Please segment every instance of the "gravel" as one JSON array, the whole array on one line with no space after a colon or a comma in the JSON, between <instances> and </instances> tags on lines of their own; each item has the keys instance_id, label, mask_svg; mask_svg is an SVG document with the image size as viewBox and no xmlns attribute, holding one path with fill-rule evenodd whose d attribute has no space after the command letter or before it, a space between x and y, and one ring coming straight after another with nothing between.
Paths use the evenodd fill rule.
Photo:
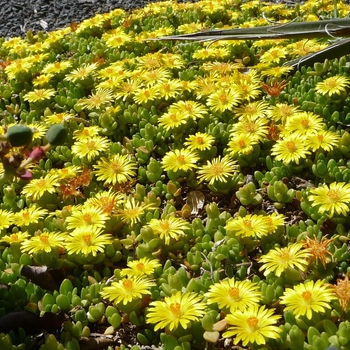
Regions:
<instances>
[{"instance_id":1,"label":"gravel","mask_svg":"<svg viewBox=\"0 0 350 350\"><path fill-rule=\"evenodd\" d=\"M63 28L73 22L80 22L99 13L105 13L117 8L121 8L125 10L131 10L144 7L150 2L155 2L155 0L0 0L0 37L4 37L7 39L14 36L23 36L29 30L34 32L41 31L51 31L59 28ZM177 2L195 2L195 0L185 1L180 0Z\"/></svg>"}]
</instances>

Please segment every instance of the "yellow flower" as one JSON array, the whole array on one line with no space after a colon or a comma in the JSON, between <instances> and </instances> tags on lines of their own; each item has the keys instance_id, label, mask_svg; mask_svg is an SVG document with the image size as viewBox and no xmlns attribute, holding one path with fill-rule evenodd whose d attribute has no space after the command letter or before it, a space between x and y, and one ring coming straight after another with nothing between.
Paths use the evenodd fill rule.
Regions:
<instances>
[{"instance_id":1,"label":"yellow flower","mask_svg":"<svg viewBox=\"0 0 350 350\"><path fill-rule=\"evenodd\" d=\"M340 140L340 136L337 133L330 131L321 130L319 131L306 136L305 144L307 148L311 149L311 151L315 152L321 148L322 149L328 152L329 151L333 150L334 147L338 145Z\"/></svg>"},{"instance_id":2,"label":"yellow flower","mask_svg":"<svg viewBox=\"0 0 350 350\"><path fill-rule=\"evenodd\" d=\"M18 233L14 233L1 237L0 242L5 242L9 244L16 244L20 243L24 241L28 238L29 234L26 232L16 232Z\"/></svg>"},{"instance_id":3,"label":"yellow flower","mask_svg":"<svg viewBox=\"0 0 350 350\"><path fill-rule=\"evenodd\" d=\"M91 63L93 64L87 64L80 67L72 71L68 74L66 75L65 80L70 81L76 82L80 80L83 80L89 77L94 75L97 68L98 67L96 63Z\"/></svg>"},{"instance_id":4,"label":"yellow flower","mask_svg":"<svg viewBox=\"0 0 350 350\"><path fill-rule=\"evenodd\" d=\"M73 114L71 114L67 112L62 112L64 113L56 113L44 117L44 122L50 124L50 125L57 124L58 124L64 121L68 120L73 117Z\"/></svg>"},{"instance_id":5,"label":"yellow flower","mask_svg":"<svg viewBox=\"0 0 350 350\"><path fill-rule=\"evenodd\" d=\"M259 142L254 136L246 134L242 134L236 135L234 134L228 144L229 148L228 149L232 155L249 154L253 151L253 145L258 143Z\"/></svg>"},{"instance_id":6,"label":"yellow flower","mask_svg":"<svg viewBox=\"0 0 350 350\"><path fill-rule=\"evenodd\" d=\"M237 281L233 278L227 279L214 284L215 285L210 286L209 291L205 295L208 299L208 304L217 303L220 309L225 311L228 310L233 314L236 310L245 311L248 307L259 304L262 296L258 286L254 283L248 280L241 281Z\"/></svg>"},{"instance_id":7,"label":"yellow flower","mask_svg":"<svg viewBox=\"0 0 350 350\"><path fill-rule=\"evenodd\" d=\"M277 247L272 249L266 254L261 256L259 260L260 263L265 263L260 267L259 271L265 270L264 275L266 276L273 272L278 278L286 269L295 267L303 271L308 266L311 255L308 249L303 249L303 243L294 243L286 247L281 248Z\"/></svg>"},{"instance_id":8,"label":"yellow flower","mask_svg":"<svg viewBox=\"0 0 350 350\"><path fill-rule=\"evenodd\" d=\"M174 80L166 80L162 81L157 84L154 85L157 90L158 90L159 96L160 98L164 98L166 100L175 97L180 94L180 93L182 89L182 85L178 80L172 79Z\"/></svg>"},{"instance_id":9,"label":"yellow flower","mask_svg":"<svg viewBox=\"0 0 350 350\"><path fill-rule=\"evenodd\" d=\"M96 126L92 126L88 127L84 127L83 129L75 130L73 133L73 139L81 141L81 140L90 139L98 135L101 130L102 130L100 127Z\"/></svg>"},{"instance_id":10,"label":"yellow flower","mask_svg":"<svg viewBox=\"0 0 350 350\"><path fill-rule=\"evenodd\" d=\"M113 100L113 94L111 90L107 89L102 89L100 88L96 90L96 92L91 94L88 98L83 98L79 100L78 100L77 104L82 108L87 108L88 110L99 109L103 108L106 104L110 104Z\"/></svg>"},{"instance_id":11,"label":"yellow flower","mask_svg":"<svg viewBox=\"0 0 350 350\"><path fill-rule=\"evenodd\" d=\"M283 75L287 74L294 69L293 67L289 66L278 66L274 67L266 69L263 70L262 73L263 76L279 78Z\"/></svg>"},{"instance_id":12,"label":"yellow flower","mask_svg":"<svg viewBox=\"0 0 350 350\"><path fill-rule=\"evenodd\" d=\"M124 183L132 179L132 177L136 175L135 171L137 167L135 162L129 159L128 155L118 155L113 155L108 158L103 158L97 162L97 165L92 166L96 169L95 173L97 176L97 180L106 182L104 184L119 184Z\"/></svg>"},{"instance_id":13,"label":"yellow flower","mask_svg":"<svg viewBox=\"0 0 350 350\"><path fill-rule=\"evenodd\" d=\"M121 270L121 275L123 276L127 275L130 277L136 277L140 276L147 277L152 276L156 268L162 266L157 259L153 259L151 260L147 258L142 258L138 260L129 261L126 265L130 268L125 268Z\"/></svg>"},{"instance_id":14,"label":"yellow flower","mask_svg":"<svg viewBox=\"0 0 350 350\"><path fill-rule=\"evenodd\" d=\"M284 215L275 213L270 214L272 215L265 216L265 221L268 227L268 233L272 233L276 231L276 230L279 226L283 226L286 218Z\"/></svg>"},{"instance_id":15,"label":"yellow flower","mask_svg":"<svg viewBox=\"0 0 350 350\"><path fill-rule=\"evenodd\" d=\"M218 47L216 48L212 46L208 48L199 49L192 55L193 59L205 60L207 59L214 58L216 59L229 57L230 53L229 49L225 47Z\"/></svg>"},{"instance_id":16,"label":"yellow flower","mask_svg":"<svg viewBox=\"0 0 350 350\"><path fill-rule=\"evenodd\" d=\"M176 69L180 69L186 66L186 62L180 54L169 53L165 53L161 55L161 60L165 68Z\"/></svg>"},{"instance_id":17,"label":"yellow flower","mask_svg":"<svg viewBox=\"0 0 350 350\"><path fill-rule=\"evenodd\" d=\"M197 167L196 164L199 158L198 158L197 154L191 151L186 149L182 149L178 150L177 150L167 152L164 156L162 161L163 167L166 171L170 170L175 172L180 170L187 171Z\"/></svg>"},{"instance_id":18,"label":"yellow flower","mask_svg":"<svg viewBox=\"0 0 350 350\"><path fill-rule=\"evenodd\" d=\"M30 124L26 124L28 127L32 129L33 133L33 140L41 140L46 134L48 128L44 125L37 123L32 123Z\"/></svg>"},{"instance_id":19,"label":"yellow flower","mask_svg":"<svg viewBox=\"0 0 350 350\"><path fill-rule=\"evenodd\" d=\"M255 120L259 118L263 118L262 119L268 115L268 103L264 101L254 101L236 108L233 110L234 114L240 118L244 119L248 118L252 120Z\"/></svg>"},{"instance_id":20,"label":"yellow flower","mask_svg":"<svg viewBox=\"0 0 350 350\"><path fill-rule=\"evenodd\" d=\"M155 84L162 82L167 81L171 78L171 74L169 70L164 68L157 68L159 69L154 69L143 71L141 73L140 78L146 86L155 86Z\"/></svg>"},{"instance_id":21,"label":"yellow flower","mask_svg":"<svg viewBox=\"0 0 350 350\"><path fill-rule=\"evenodd\" d=\"M47 85L50 81L52 79L53 75L49 74L42 74L33 79L32 84L33 82L33 86L38 87L42 87L47 86Z\"/></svg>"},{"instance_id":22,"label":"yellow flower","mask_svg":"<svg viewBox=\"0 0 350 350\"><path fill-rule=\"evenodd\" d=\"M150 87L140 88L134 92L134 94L133 98L135 102L139 104L146 103L149 101L152 101L158 98L159 94L157 87L151 86Z\"/></svg>"},{"instance_id":23,"label":"yellow flower","mask_svg":"<svg viewBox=\"0 0 350 350\"><path fill-rule=\"evenodd\" d=\"M164 301L155 301L151 303L147 317L147 321L150 323L155 324L155 330L167 328L171 331L176 330L180 325L186 330L192 321L198 321L205 315L204 309L206 308L206 304L201 301L202 298L193 293L187 293L183 294L179 291L174 295L164 298Z\"/></svg>"},{"instance_id":24,"label":"yellow flower","mask_svg":"<svg viewBox=\"0 0 350 350\"><path fill-rule=\"evenodd\" d=\"M306 315L307 319L311 319L313 312L320 313L324 313L326 308L331 309L331 301L337 298L330 284L326 283L321 280L317 280L315 284L314 281L308 281L295 286L292 288L286 288L285 292L280 298L280 303L286 305L284 311L292 310L296 318Z\"/></svg>"},{"instance_id":25,"label":"yellow flower","mask_svg":"<svg viewBox=\"0 0 350 350\"><path fill-rule=\"evenodd\" d=\"M102 297L109 300L115 304L121 304L125 305L133 300L142 298L145 295L151 294L150 288L156 284L148 279L140 277L127 277L129 278L124 278L117 282L112 282L111 286L104 287L100 293Z\"/></svg>"},{"instance_id":26,"label":"yellow flower","mask_svg":"<svg viewBox=\"0 0 350 350\"><path fill-rule=\"evenodd\" d=\"M82 170L77 166L70 166L63 168L59 169L57 168L53 168L49 171L48 175L55 177L59 180L63 180L68 179L75 178L80 170Z\"/></svg>"},{"instance_id":27,"label":"yellow flower","mask_svg":"<svg viewBox=\"0 0 350 350\"><path fill-rule=\"evenodd\" d=\"M323 81L316 84L315 91L323 95L326 95L331 96L336 94L341 96L341 92L345 92L347 87L349 87L350 83L350 79L346 77L338 75L334 75L334 76L328 78Z\"/></svg>"},{"instance_id":28,"label":"yellow flower","mask_svg":"<svg viewBox=\"0 0 350 350\"><path fill-rule=\"evenodd\" d=\"M81 33L88 29L95 28L102 28L104 24L107 20L102 14L98 14L93 17L87 19L78 24L78 29L77 27L76 33Z\"/></svg>"},{"instance_id":29,"label":"yellow flower","mask_svg":"<svg viewBox=\"0 0 350 350\"><path fill-rule=\"evenodd\" d=\"M66 224L68 222L67 229L72 230L85 228L94 230L104 228L106 222L109 218L107 214L104 213L101 209L90 206L85 206L78 209L73 210L71 216L66 218Z\"/></svg>"},{"instance_id":30,"label":"yellow flower","mask_svg":"<svg viewBox=\"0 0 350 350\"><path fill-rule=\"evenodd\" d=\"M4 210L0 209L0 230L10 227L14 222L14 214L6 210Z\"/></svg>"},{"instance_id":31,"label":"yellow flower","mask_svg":"<svg viewBox=\"0 0 350 350\"><path fill-rule=\"evenodd\" d=\"M102 152L108 151L110 142L108 138L99 136L96 136L78 141L77 141L71 146L72 153L80 157L86 157L89 162L93 159L97 157Z\"/></svg>"},{"instance_id":32,"label":"yellow flower","mask_svg":"<svg viewBox=\"0 0 350 350\"><path fill-rule=\"evenodd\" d=\"M122 204L123 207L117 207L116 210L116 216L120 217L123 222L129 224L133 226L138 222L140 222L145 213L146 209L156 209L150 204L140 203L136 202L134 197L129 196L125 198L124 202Z\"/></svg>"},{"instance_id":33,"label":"yellow flower","mask_svg":"<svg viewBox=\"0 0 350 350\"><path fill-rule=\"evenodd\" d=\"M212 185L216 181L222 182L226 183L228 178L232 177L233 173L237 171L236 161L234 161L227 155L221 159L221 157L214 158L212 161L207 161L207 164L202 166L198 171L198 176L199 182L205 181Z\"/></svg>"},{"instance_id":34,"label":"yellow flower","mask_svg":"<svg viewBox=\"0 0 350 350\"><path fill-rule=\"evenodd\" d=\"M114 192L111 188L109 191L105 191L98 193L95 197L91 197L87 199L85 203L86 205L100 209L105 213L109 215L113 214L115 211L117 206L121 201L123 199L123 195L119 193Z\"/></svg>"},{"instance_id":35,"label":"yellow flower","mask_svg":"<svg viewBox=\"0 0 350 350\"><path fill-rule=\"evenodd\" d=\"M188 149L193 150L197 150L195 149L202 150L202 151L211 148L213 143L215 142L215 138L213 136L206 133L197 132L195 135L190 135L186 140L184 143L185 146L188 146Z\"/></svg>"},{"instance_id":36,"label":"yellow flower","mask_svg":"<svg viewBox=\"0 0 350 350\"><path fill-rule=\"evenodd\" d=\"M274 46L274 47L268 50L260 57L260 61L264 63L279 63L281 59L285 58L287 54L287 50L284 48L280 46Z\"/></svg>"},{"instance_id":37,"label":"yellow flower","mask_svg":"<svg viewBox=\"0 0 350 350\"><path fill-rule=\"evenodd\" d=\"M282 120L282 124L284 125L286 121L287 120L296 113L300 112L296 106L281 103L277 103L276 106L271 107L270 111L269 109L269 114L274 121L277 121Z\"/></svg>"},{"instance_id":38,"label":"yellow flower","mask_svg":"<svg viewBox=\"0 0 350 350\"><path fill-rule=\"evenodd\" d=\"M284 128L283 133L290 133L290 134L294 132L294 138L297 135L310 135L314 133L318 132L323 129L324 123L322 118L310 112L300 112L290 116L287 120Z\"/></svg>"},{"instance_id":39,"label":"yellow flower","mask_svg":"<svg viewBox=\"0 0 350 350\"><path fill-rule=\"evenodd\" d=\"M29 63L19 59L18 59L14 61L5 68L5 72L7 75L9 80L10 79L16 79L18 73L24 72L28 72L30 69L32 65L32 64Z\"/></svg>"},{"instance_id":40,"label":"yellow flower","mask_svg":"<svg viewBox=\"0 0 350 350\"><path fill-rule=\"evenodd\" d=\"M279 160L287 164L294 162L299 165L299 159L305 159L308 154L311 152L306 148L305 143L305 138L301 137L297 137L294 135L289 135L283 139L279 140L273 145L271 155L275 156L276 160Z\"/></svg>"},{"instance_id":41,"label":"yellow flower","mask_svg":"<svg viewBox=\"0 0 350 350\"><path fill-rule=\"evenodd\" d=\"M204 70L218 73L221 75L225 75L229 74L235 70L244 68L244 65L240 64L241 63L223 62L215 61L213 62L207 62L203 63L202 67Z\"/></svg>"},{"instance_id":42,"label":"yellow flower","mask_svg":"<svg viewBox=\"0 0 350 350\"><path fill-rule=\"evenodd\" d=\"M140 84L138 80L133 80L129 79L119 84L114 93L114 95L116 98L117 99L123 99L124 102L134 91L135 91L139 89L139 84Z\"/></svg>"},{"instance_id":43,"label":"yellow flower","mask_svg":"<svg viewBox=\"0 0 350 350\"><path fill-rule=\"evenodd\" d=\"M192 23L187 23L179 25L177 29L178 30L180 34L187 34L194 33L199 31L203 28L203 24L202 23L194 22L190 22Z\"/></svg>"},{"instance_id":44,"label":"yellow flower","mask_svg":"<svg viewBox=\"0 0 350 350\"><path fill-rule=\"evenodd\" d=\"M315 188L310 189L311 194L307 199L312 202L311 206L319 206L318 212L322 214L326 212L329 217L333 217L334 213L341 214L345 216L350 209L349 207L350 203L350 185L343 182L338 183L334 182L329 185L325 185L321 187Z\"/></svg>"},{"instance_id":45,"label":"yellow flower","mask_svg":"<svg viewBox=\"0 0 350 350\"><path fill-rule=\"evenodd\" d=\"M72 62L68 60L64 60L60 61L55 61L57 62L47 64L42 70L43 73L52 75L64 72L65 71L72 66Z\"/></svg>"},{"instance_id":46,"label":"yellow flower","mask_svg":"<svg viewBox=\"0 0 350 350\"><path fill-rule=\"evenodd\" d=\"M171 112L167 111L169 112L163 114L159 119L158 117L159 126L163 126L165 130L169 130L177 127L188 122L188 118L185 113L181 112Z\"/></svg>"},{"instance_id":47,"label":"yellow flower","mask_svg":"<svg viewBox=\"0 0 350 350\"><path fill-rule=\"evenodd\" d=\"M40 233L23 242L21 246L21 251L26 252L30 254L33 253L37 253L43 251L47 253L51 252L55 248L63 247L65 244L66 236L61 233L49 232Z\"/></svg>"},{"instance_id":48,"label":"yellow flower","mask_svg":"<svg viewBox=\"0 0 350 350\"><path fill-rule=\"evenodd\" d=\"M27 226L32 223L38 223L40 219L44 216L48 214L48 210L44 209L38 208L35 206L31 206L31 207L23 209L13 215L13 222L18 226Z\"/></svg>"},{"instance_id":49,"label":"yellow flower","mask_svg":"<svg viewBox=\"0 0 350 350\"><path fill-rule=\"evenodd\" d=\"M255 120L248 118L242 118L239 122L232 125L232 129L233 135L238 135L245 134L254 138L259 141L264 141L265 138L266 140L266 136L268 133L268 122L265 118L260 118Z\"/></svg>"},{"instance_id":50,"label":"yellow flower","mask_svg":"<svg viewBox=\"0 0 350 350\"><path fill-rule=\"evenodd\" d=\"M60 185L60 184L56 176L48 175L47 174L44 178L36 179L31 180L28 184L24 186L22 190L22 194L31 198L35 201L39 199L43 196L45 192L51 193L55 193L56 191L56 187Z\"/></svg>"},{"instance_id":51,"label":"yellow flower","mask_svg":"<svg viewBox=\"0 0 350 350\"><path fill-rule=\"evenodd\" d=\"M202 118L206 115L208 114L208 109L202 104L194 101L188 100L186 101L180 101L176 102L171 105L170 106L168 110L169 113L179 113L184 115L188 118L195 119L193 120Z\"/></svg>"},{"instance_id":52,"label":"yellow flower","mask_svg":"<svg viewBox=\"0 0 350 350\"><path fill-rule=\"evenodd\" d=\"M249 214L244 217L236 217L227 221L225 228L227 231L232 232L236 236L241 236L245 237L256 236L260 237L264 236L268 234L268 226L264 215Z\"/></svg>"},{"instance_id":53,"label":"yellow flower","mask_svg":"<svg viewBox=\"0 0 350 350\"><path fill-rule=\"evenodd\" d=\"M30 102L35 102L44 100L49 99L56 94L56 91L53 89L34 89L34 90L29 92L23 96L23 99Z\"/></svg>"},{"instance_id":54,"label":"yellow flower","mask_svg":"<svg viewBox=\"0 0 350 350\"><path fill-rule=\"evenodd\" d=\"M65 241L64 246L69 254L77 253L81 253L86 256L90 254L96 256L97 252L104 252L105 246L111 244L113 237L109 234L102 234L102 229L97 229L93 226L86 226L78 228L71 233L65 237Z\"/></svg>"},{"instance_id":55,"label":"yellow flower","mask_svg":"<svg viewBox=\"0 0 350 350\"><path fill-rule=\"evenodd\" d=\"M171 238L177 240L180 236L184 236L186 231L190 229L189 223L183 219L174 217L170 215L168 218L162 219L152 219L147 225L153 230L154 234L158 235L162 239L164 240L165 244L169 244Z\"/></svg>"},{"instance_id":56,"label":"yellow flower","mask_svg":"<svg viewBox=\"0 0 350 350\"><path fill-rule=\"evenodd\" d=\"M132 37L124 32L118 28L116 29L111 31L111 33L104 33L102 36L102 40L106 42L107 47L117 48L122 46L126 43L132 41Z\"/></svg>"},{"instance_id":57,"label":"yellow flower","mask_svg":"<svg viewBox=\"0 0 350 350\"><path fill-rule=\"evenodd\" d=\"M207 105L210 106L213 111L218 111L222 113L226 110L230 110L240 102L240 96L235 90L231 89L227 90L219 90L213 93L208 97L207 101Z\"/></svg>"},{"instance_id":58,"label":"yellow flower","mask_svg":"<svg viewBox=\"0 0 350 350\"><path fill-rule=\"evenodd\" d=\"M228 338L235 337L234 344L238 344L241 340L244 347L251 343L255 343L259 345L265 344L267 339L279 339L279 333L283 330L275 325L278 320L281 316L279 315L273 315L274 309L265 309L265 306L254 305L243 311L237 311L233 314L227 315L225 319L231 327L223 334L223 338Z\"/></svg>"}]
</instances>

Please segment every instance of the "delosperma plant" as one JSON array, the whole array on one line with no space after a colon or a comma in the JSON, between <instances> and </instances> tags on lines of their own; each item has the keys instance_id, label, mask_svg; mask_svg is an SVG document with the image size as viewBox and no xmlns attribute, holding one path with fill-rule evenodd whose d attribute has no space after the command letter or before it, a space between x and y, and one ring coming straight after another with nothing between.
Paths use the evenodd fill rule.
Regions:
<instances>
[{"instance_id":1,"label":"delosperma plant","mask_svg":"<svg viewBox=\"0 0 350 350\"><path fill-rule=\"evenodd\" d=\"M157 2L130 13L118 9L53 32L28 33L22 38L0 39L0 105L2 132L0 136L0 348L53 350L94 348L121 349L155 345L167 350L228 349L236 345L244 349L287 349L324 350L331 346L344 350L349 348L350 336L349 230L350 192L350 58L346 56L297 67L287 63L330 46L329 39L219 40L213 42L158 40L165 37L214 29L247 28L300 21L314 21L333 14L333 2L312 0L296 5L264 3L259 1L203 0L195 3ZM336 6L339 17L347 16L350 6L340 1Z\"/></svg>"}]
</instances>

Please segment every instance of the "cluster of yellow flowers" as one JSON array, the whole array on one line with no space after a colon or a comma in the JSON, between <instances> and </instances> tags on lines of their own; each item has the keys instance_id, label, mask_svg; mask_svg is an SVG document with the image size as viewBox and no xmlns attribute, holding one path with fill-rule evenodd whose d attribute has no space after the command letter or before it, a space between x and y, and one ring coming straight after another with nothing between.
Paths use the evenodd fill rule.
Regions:
<instances>
[{"instance_id":1,"label":"cluster of yellow flowers","mask_svg":"<svg viewBox=\"0 0 350 350\"><path fill-rule=\"evenodd\" d=\"M68 131L66 144L48 152L46 161L42 160L32 169L33 179L27 184L22 179L1 188L0 240L14 255L12 262L19 263L21 254L27 254L35 264L45 263L53 267L98 269L102 266L117 270L118 280L103 286L100 295L121 308L147 296L155 297L141 306L149 323L176 335L176 329L189 330L213 309L225 321L223 337L234 338L234 343L249 347L269 343L269 348L285 347L281 334L286 331L283 313L309 322L318 313L338 322L346 318L349 300L348 253L340 244L348 239L350 202L350 158L349 135L344 129L350 120L348 59L302 69L294 74L294 67L284 62L327 48L327 40L219 40L211 43L159 41L161 37L215 29L248 28L292 21L297 17L310 21L334 11L331 1L311 0L293 7L286 4L272 4L254 0L240 4L230 0L202 0L195 3L158 2L131 13L118 9L57 31L0 41L0 107L4 128L20 121L34 129L33 143L37 144L51 125L61 122ZM164 292L167 281L161 268L167 260L186 267L190 281ZM293 187L293 203L281 200L285 207L282 212L265 188L278 182L286 188ZM259 203L240 206L236 192L247 183L262 195ZM340 17L348 14L350 5L342 2L336 5ZM306 187L294 185L300 177L305 177ZM204 331L217 332L213 325ZM322 238L324 232L337 236ZM333 280L338 276L343 277L336 285Z\"/></svg>"}]
</instances>

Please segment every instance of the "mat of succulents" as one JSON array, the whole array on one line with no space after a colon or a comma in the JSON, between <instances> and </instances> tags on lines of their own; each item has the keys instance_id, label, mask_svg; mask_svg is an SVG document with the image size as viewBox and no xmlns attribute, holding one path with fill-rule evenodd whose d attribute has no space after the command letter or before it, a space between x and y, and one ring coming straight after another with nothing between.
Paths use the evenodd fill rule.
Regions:
<instances>
[{"instance_id":1,"label":"mat of succulents","mask_svg":"<svg viewBox=\"0 0 350 350\"><path fill-rule=\"evenodd\" d=\"M350 256L349 243L350 217L350 60L333 34L341 32L328 24L346 22L350 7L344 2L267 3L258 1L203 0L193 3L168 1L149 3L131 12L121 8L95 12L92 17L70 20L60 28L41 28L0 37L0 348L26 350L152 349L179 350L203 349L300 350L349 349L350 333ZM249 32L307 22L314 26L318 20L327 37L269 38L194 40L176 40L180 37L204 36L213 31Z\"/></svg>"}]
</instances>

